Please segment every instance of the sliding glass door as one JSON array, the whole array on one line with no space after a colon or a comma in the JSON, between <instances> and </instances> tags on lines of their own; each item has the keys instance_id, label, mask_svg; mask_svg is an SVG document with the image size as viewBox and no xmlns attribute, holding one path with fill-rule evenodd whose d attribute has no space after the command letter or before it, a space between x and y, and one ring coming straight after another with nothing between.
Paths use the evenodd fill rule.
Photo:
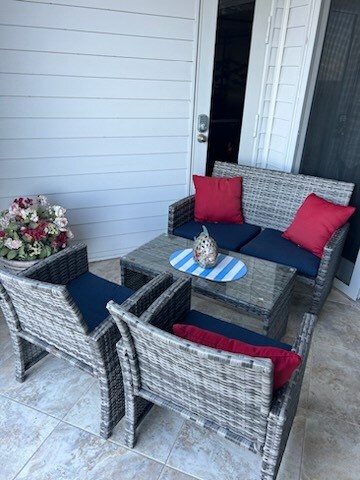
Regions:
<instances>
[{"instance_id":1,"label":"sliding glass door","mask_svg":"<svg viewBox=\"0 0 360 480\"><path fill-rule=\"evenodd\" d=\"M357 207L357 212L352 216L350 230L343 253L343 259L338 274L339 279L348 286L352 282L357 282L357 292L360 286L360 274L357 270L360 266L359 250L360 242L360 2L356 0L332 0L316 84L300 168L301 173L352 182L356 184L351 204Z\"/></svg>"}]
</instances>

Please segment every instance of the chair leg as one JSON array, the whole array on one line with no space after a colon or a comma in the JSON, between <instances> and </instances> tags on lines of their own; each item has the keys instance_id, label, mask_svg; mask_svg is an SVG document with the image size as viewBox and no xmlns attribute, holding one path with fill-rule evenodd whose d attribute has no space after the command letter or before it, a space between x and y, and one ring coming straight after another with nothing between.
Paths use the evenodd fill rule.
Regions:
<instances>
[{"instance_id":1,"label":"chair leg","mask_svg":"<svg viewBox=\"0 0 360 480\"><path fill-rule=\"evenodd\" d=\"M126 417L125 436L125 443L127 447L132 448L135 446L136 440L136 425L137 421L136 414L136 397L129 392L125 392L125 413Z\"/></svg>"},{"instance_id":2,"label":"chair leg","mask_svg":"<svg viewBox=\"0 0 360 480\"><path fill-rule=\"evenodd\" d=\"M101 401L101 412L100 435L106 439L110 437L114 428L124 415L125 413L124 394L121 370L118 358L114 356L111 363L104 365L98 369L98 373Z\"/></svg>"},{"instance_id":3,"label":"chair leg","mask_svg":"<svg viewBox=\"0 0 360 480\"><path fill-rule=\"evenodd\" d=\"M30 367L34 365L49 353L40 347L31 343L23 338L12 332L11 333L12 341L13 345L13 349L15 357L15 376L17 381L21 383L25 380L26 376L26 372Z\"/></svg>"}]
</instances>

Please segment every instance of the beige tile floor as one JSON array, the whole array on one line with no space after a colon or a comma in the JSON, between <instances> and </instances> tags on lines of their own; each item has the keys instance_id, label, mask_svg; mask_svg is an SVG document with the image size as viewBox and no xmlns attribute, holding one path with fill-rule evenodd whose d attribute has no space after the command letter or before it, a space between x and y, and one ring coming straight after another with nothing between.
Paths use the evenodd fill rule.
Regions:
<instances>
[{"instance_id":1,"label":"beige tile floor","mask_svg":"<svg viewBox=\"0 0 360 480\"><path fill-rule=\"evenodd\" d=\"M14 381L14 362L9 335L4 319L0 317L0 480L20 479L33 480L116 480L250 480L258 478L259 460L256 456L166 410L154 407L143 423L136 448L132 450L125 448L123 438L123 421L117 426L112 437L107 442L99 437L99 399L97 385L93 378L58 359L47 357L34 367L23 384ZM277 480L358 480L360 475L360 376L358 372L360 337L360 306L334 289L323 309L316 328L298 409ZM299 283L296 287L286 338L290 343L295 334L309 301L309 291ZM195 296L193 306L199 309L229 320L238 319L239 315L219 304ZM119 260L92 263L91 271L114 281L119 282ZM241 323L256 329L260 326L249 317L241 316Z\"/></svg>"}]
</instances>

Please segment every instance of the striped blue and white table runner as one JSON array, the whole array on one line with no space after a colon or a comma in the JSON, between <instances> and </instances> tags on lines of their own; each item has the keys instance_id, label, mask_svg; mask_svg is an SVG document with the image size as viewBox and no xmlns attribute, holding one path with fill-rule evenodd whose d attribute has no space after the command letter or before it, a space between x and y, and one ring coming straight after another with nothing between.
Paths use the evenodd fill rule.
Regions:
<instances>
[{"instance_id":1,"label":"striped blue and white table runner","mask_svg":"<svg viewBox=\"0 0 360 480\"><path fill-rule=\"evenodd\" d=\"M175 268L180 271L213 281L222 282L226 282L239 279L245 275L247 271L247 268L244 263L240 260L230 256L222 254L219 254L216 266L215 267L206 269L202 268L194 261L192 249L186 249L182 250L179 250L171 254L170 259L170 264Z\"/></svg>"}]
</instances>

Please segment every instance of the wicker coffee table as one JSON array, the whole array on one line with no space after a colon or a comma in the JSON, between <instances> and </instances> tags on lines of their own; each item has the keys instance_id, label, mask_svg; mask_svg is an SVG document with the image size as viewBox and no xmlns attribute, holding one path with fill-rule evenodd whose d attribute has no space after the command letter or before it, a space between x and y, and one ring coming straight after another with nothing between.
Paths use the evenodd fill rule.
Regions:
<instances>
[{"instance_id":1,"label":"wicker coffee table","mask_svg":"<svg viewBox=\"0 0 360 480\"><path fill-rule=\"evenodd\" d=\"M228 305L256 316L262 320L263 334L279 340L285 333L288 319L289 307L296 273L296 269L288 267L271 262L237 253L222 250L222 252L243 260L248 270L245 276L238 280L222 283L191 276L193 290L197 293L224 302ZM130 288L137 289L156 275L163 272L170 272L175 278L184 277L189 278L189 274L178 271L169 264L169 257L174 251L187 248L192 248L193 241L175 236L163 234L129 253L120 260L122 284Z\"/></svg>"}]
</instances>

